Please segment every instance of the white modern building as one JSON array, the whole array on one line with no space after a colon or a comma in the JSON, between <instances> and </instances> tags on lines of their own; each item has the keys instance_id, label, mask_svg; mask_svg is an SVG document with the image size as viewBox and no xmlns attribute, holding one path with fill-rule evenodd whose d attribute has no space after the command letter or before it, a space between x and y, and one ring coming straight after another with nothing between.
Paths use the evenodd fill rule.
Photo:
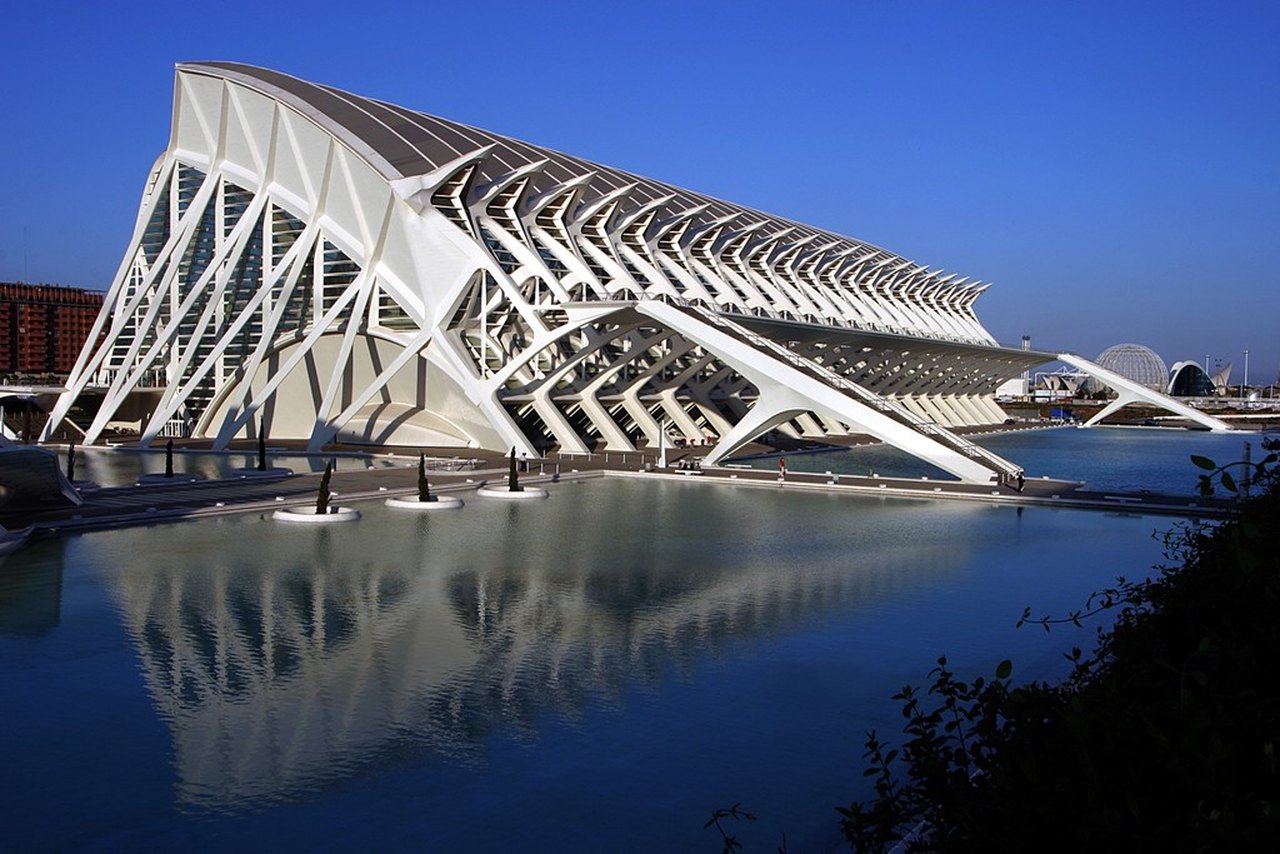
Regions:
<instances>
[{"instance_id":1,"label":"white modern building","mask_svg":"<svg viewBox=\"0 0 1280 854\"><path fill-rule=\"evenodd\" d=\"M216 449L263 429L273 438L304 439L313 450L330 443L502 449L627 450L678 440L710 445L713 464L769 429L815 439L868 433L972 482L1013 478L1020 469L948 429L1004 421L993 395L998 384L1054 356L999 346L973 313L985 285L934 270L875 246L464 125L259 68L217 62L178 65L170 142L147 178L133 236L92 337L48 423L54 430L82 394L102 397L84 440L95 443L115 420L140 424L143 445L168 434L206 437Z\"/></svg>"}]
</instances>

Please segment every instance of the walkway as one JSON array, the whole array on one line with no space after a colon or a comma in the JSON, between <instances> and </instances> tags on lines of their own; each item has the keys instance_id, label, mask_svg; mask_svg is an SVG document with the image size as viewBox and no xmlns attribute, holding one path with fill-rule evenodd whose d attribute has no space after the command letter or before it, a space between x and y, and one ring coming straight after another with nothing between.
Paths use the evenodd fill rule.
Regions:
<instances>
[{"instance_id":1,"label":"walkway","mask_svg":"<svg viewBox=\"0 0 1280 854\"><path fill-rule=\"evenodd\" d=\"M1232 501L1189 496L1081 490L1076 482L1045 479L1027 480L1021 493L1015 487L964 483L960 481L799 472L790 472L782 482L774 471L742 467L679 469L680 460L694 461L691 450L671 450L666 470L653 470L652 455L628 454L565 455L531 462L521 482L531 484L603 476L617 476L684 480L722 485L800 491L819 491L868 496L975 501L1020 506L1045 506L1113 512L1219 518L1233 514ZM86 491L82 506L0 514L0 523L11 530L34 524L38 532L57 533L241 513L263 513L285 506L304 506L314 501L320 475L310 474L240 478L165 485L115 487ZM405 467L340 470L333 473L330 487L337 501L343 504L416 494L416 463L406 461ZM504 481L508 473L502 457L494 454L476 471L430 474L433 492L464 496L484 483Z\"/></svg>"}]
</instances>

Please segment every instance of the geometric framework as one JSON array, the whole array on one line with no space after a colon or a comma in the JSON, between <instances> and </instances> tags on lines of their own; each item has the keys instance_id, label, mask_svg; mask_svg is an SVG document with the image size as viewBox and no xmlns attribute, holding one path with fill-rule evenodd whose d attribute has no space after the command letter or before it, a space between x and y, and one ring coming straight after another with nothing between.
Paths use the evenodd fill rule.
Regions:
<instances>
[{"instance_id":1,"label":"geometric framework","mask_svg":"<svg viewBox=\"0 0 1280 854\"><path fill-rule=\"evenodd\" d=\"M304 439L313 450L333 441L504 449L627 450L677 439L714 445L707 460L716 462L768 429L814 439L867 432L971 482L1014 479L1021 470L948 429L1004 421L993 389L1052 355L999 347L977 320L972 305L987 286L929 269L875 246L487 132L258 68L228 62L179 65L171 139L148 179L131 242L96 325L46 429L48 436L87 391L104 396L85 438L95 443L113 421L123 420L139 390L154 389L155 402L140 418L143 445L168 434L206 437L217 449L264 426L274 437Z\"/></svg>"}]
</instances>

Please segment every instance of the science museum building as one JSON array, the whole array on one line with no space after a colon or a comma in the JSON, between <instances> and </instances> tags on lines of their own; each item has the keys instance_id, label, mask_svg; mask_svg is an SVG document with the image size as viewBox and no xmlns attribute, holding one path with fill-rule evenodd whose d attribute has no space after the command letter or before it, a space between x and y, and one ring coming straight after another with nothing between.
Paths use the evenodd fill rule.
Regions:
<instances>
[{"instance_id":1,"label":"science museum building","mask_svg":"<svg viewBox=\"0 0 1280 854\"><path fill-rule=\"evenodd\" d=\"M631 450L680 441L707 446L713 464L767 431L820 440L858 433L879 438L970 482L1007 481L1020 468L965 439L952 428L1003 422L993 391L1004 381L1055 355L999 346L973 312L986 285L924 266L879 247L479 129L261 68L210 61L177 66L170 142L147 177L133 236L90 339L49 422L53 431L82 393L102 398L84 438L94 443L110 425L133 418L144 445L164 436L203 437L216 449L261 431L317 449L334 442L387 446L543 451Z\"/></svg>"}]
</instances>

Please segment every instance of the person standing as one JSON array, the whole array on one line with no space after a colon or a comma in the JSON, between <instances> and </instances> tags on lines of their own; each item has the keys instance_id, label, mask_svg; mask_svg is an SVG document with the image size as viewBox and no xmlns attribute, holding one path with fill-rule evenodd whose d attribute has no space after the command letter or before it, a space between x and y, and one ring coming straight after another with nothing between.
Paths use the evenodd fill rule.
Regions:
<instances>
[{"instance_id":1,"label":"person standing","mask_svg":"<svg viewBox=\"0 0 1280 854\"><path fill-rule=\"evenodd\" d=\"M778 465L779 469L779 480L784 482L786 475L786 462L785 457L779 457Z\"/></svg>"}]
</instances>

